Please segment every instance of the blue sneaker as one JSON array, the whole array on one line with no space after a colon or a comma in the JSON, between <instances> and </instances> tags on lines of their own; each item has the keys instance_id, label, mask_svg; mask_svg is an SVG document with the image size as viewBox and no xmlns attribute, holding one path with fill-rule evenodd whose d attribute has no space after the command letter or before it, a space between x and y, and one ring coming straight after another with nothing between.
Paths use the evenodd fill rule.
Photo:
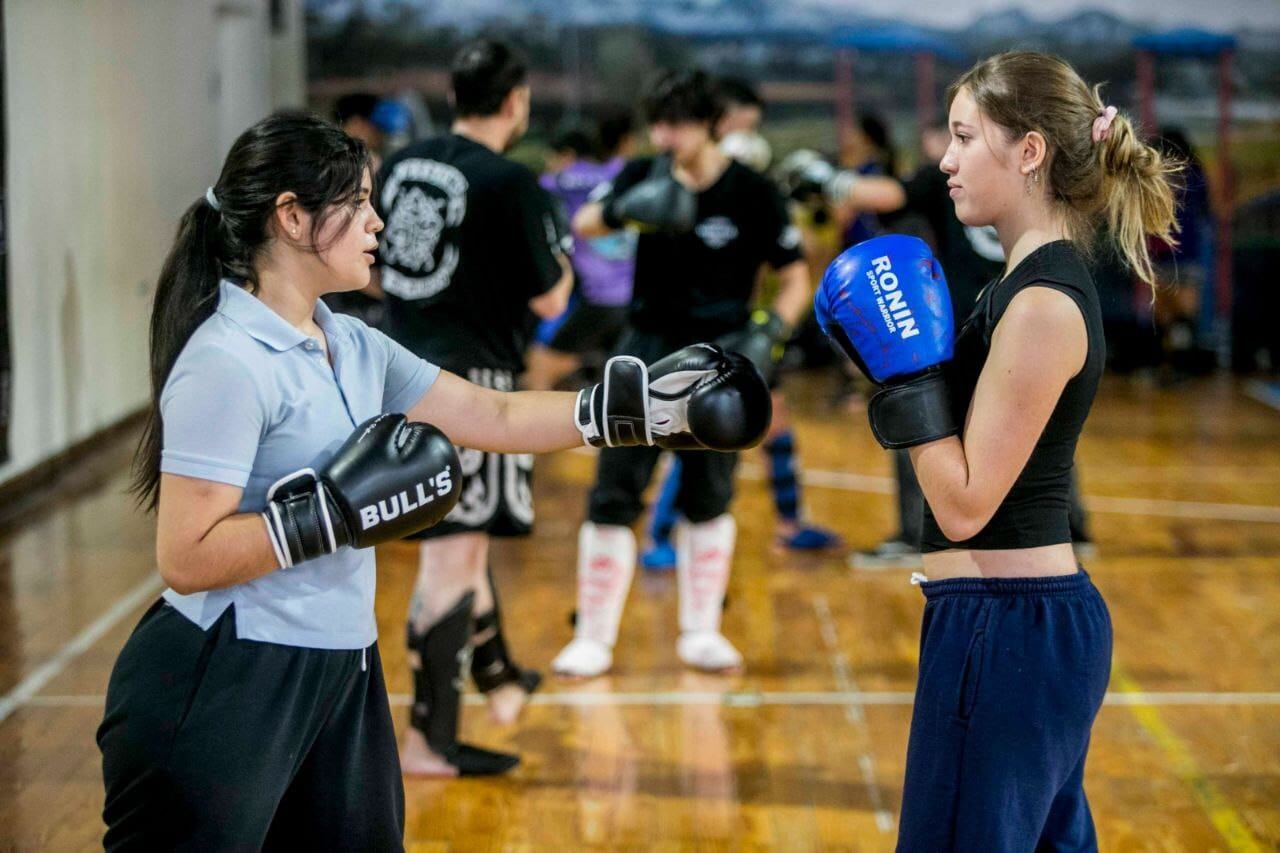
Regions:
<instances>
[{"instance_id":1,"label":"blue sneaker","mask_svg":"<svg viewBox=\"0 0 1280 853\"><path fill-rule=\"evenodd\" d=\"M817 526L802 525L791 537L780 537L779 542L786 549L798 551L812 551L823 550L837 546L840 542L840 537L833 532Z\"/></svg>"},{"instance_id":2,"label":"blue sneaker","mask_svg":"<svg viewBox=\"0 0 1280 853\"><path fill-rule=\"evenodd\" d=\"M643 568L648 571L659 572L672 571L676 566L676 554L673 544L668 541L659 541L642 553L640 562Z\"/></svg>"}]
</instances>

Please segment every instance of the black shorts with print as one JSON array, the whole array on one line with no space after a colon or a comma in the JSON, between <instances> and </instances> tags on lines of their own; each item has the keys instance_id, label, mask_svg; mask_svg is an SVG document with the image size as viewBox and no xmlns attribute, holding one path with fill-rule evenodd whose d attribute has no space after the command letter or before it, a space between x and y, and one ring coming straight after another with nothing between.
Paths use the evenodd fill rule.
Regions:
<instances>
[{"instance_id":1,"label":"black shorts with print","mask_svg":"<svg viewBox=\"0 0 1280 853\"><path fill-rule=\"evenodd\" d=\"M481 532L500 537L524 536L530 533L534 517L531 487L534 458L533 454L503 454L486 452L458 446L462 472L461 496L457 505L441 523L405 538L419 540L470 532ZM488 368L471 368L466 371L467 380L485 387L503 391L514 391L514 376L511 371Z\"/></svg>"}]
</instances>

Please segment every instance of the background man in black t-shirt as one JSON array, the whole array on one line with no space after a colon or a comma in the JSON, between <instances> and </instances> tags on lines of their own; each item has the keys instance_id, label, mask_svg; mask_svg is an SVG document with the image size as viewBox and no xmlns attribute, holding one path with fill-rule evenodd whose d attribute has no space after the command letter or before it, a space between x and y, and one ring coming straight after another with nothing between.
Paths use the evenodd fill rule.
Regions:
<instances>
[{"instance_id":1,"label":"background man in black t-shirt","mask_svg":"<svg viewBox=\"0 0 1280 853\"><path fill-rule=\"evenodd\" d=\"M557 223L550 200L531 171L501 156L527 129L530 97L524 61L501 43L481 39L462 48L452 66L452 100L457 116L449 134L411 145L388 159L378 176L378 212L386 224L380 244L380 286L386 297L385 331L419 355L486 387L512 391L537 317L556 317L566 306L573 279L565 253L568 236ZM511 662L501 633L496 596L487 572L489 536L527 534L533 518L530 485L532 456L490 454L459 447L464 479L460 501L444 522L420 534L420 566L409 617L410 660L414 662L415 702L400 759L405 773L423 775L471 775L504 772L519 759L457 742L459 654L471 643L471 674L497 720L512 722L539 678Z\"/></svg>"},{"instance_id":2,"label":"background man in black t-shirt","mask_svg":"<svg viewBox=\"0 0 1280 853\"><path fill-rule=\"evenodd\" d=\"M780 547L800 551L817 551L838 545L839 537L833 532L804 520L802 486L796 474L796 439L791 426L790 410L785 396L774 383L772 391L773 421L761 447L768 462L769 485L776 512L775 541ZM769 145L759 133L765 102L750 84L738 78L719 78L716 85L722 112L715 129L715 136L722 151L728 156L762 174L767 174L771 155ZM678 461L671 466L655 501L648 530L651 543L641 554L641 566L652 571L665 571L676 567L676 554L672 538L678 518L674 505L680 482L680 466ZM758 303L772 290L768 275L762 275L760 291L754 300ZM781 359L784 347L778 346L772 354Z\"/></svg>"},{"instance_id":3,"label":"background man in black t-shirt","mask_svg":"<svg viewBox=\"0 0 1280 853\"><path fill-rule=\"evenodd\" d=\"M629 162L615 180L573 217L575 234L588 240L631 225L640 228L630 317L631 331L620 346L621 351L649 361L687 344L743 333L761 340L765 353L784 339L811 302L808 274L799 252L799 234L789 220L783 200L767 179L723 154L712 135L721 107L712 79L700 71L667 72L653 83L643 101L652 143L664 154ZM630 527L643 509L642 497L660 453L656 448L603 449L579 540L577 621L574 640L556 657L552 668L568 677L591 677L609 670L621 613L634 569L637 543ZM727 512L733 491L734 454L680 453L683 473L676 506L686 520L678 534L677 572L680 601L679 657L688 665L713 672L740 668L742 656L720 632L720 616L736 535L735 521ZM779 271L779 294L762 322L752 322L750 302L762 263Z\"/></svg>"}]
</instances>

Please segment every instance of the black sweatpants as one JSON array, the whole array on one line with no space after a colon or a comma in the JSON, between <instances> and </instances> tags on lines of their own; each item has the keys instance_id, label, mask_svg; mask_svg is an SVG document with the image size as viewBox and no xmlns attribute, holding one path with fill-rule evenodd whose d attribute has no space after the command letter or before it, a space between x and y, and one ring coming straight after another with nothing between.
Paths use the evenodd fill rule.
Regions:
<instances>
[{"instance_id":1,"label":"black sweatpants","mask_svg":"<svg viewBox=\"0 0 1280 853\"><path fill-rule=\"evenodd\" d=\"M106 850L256 850L261 849L402 850L405 801L395 738L377 645L350 651L319 650L237 639L233 606L206 632L162 600L146 613L121 652L109 680L105 716L96 736L104 759Z\"/></svg>"}]
</instances>

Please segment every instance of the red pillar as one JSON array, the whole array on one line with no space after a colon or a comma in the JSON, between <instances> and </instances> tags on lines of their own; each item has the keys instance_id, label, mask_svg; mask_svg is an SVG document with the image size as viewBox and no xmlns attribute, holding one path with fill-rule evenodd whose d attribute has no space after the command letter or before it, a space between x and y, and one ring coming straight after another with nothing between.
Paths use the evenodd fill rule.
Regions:
<instances>
[{"instance_id":1,"label":"red pillar","mask_svg":"<svg viewBox=\"0 0 1280 853\"><path fill-rule=\"evenodd\" d=\"M844 47L836 50L834 65L835 89L835 109L838 150L842 152L849 143L853 132L855 111L854 106L854 52Z\"/></svg>"},{"instance_id":2,"label":"red pillar","mask_svg":"<svg viewBox=\"0 0 1280 853\"><path fill-rule=\"evenodd\" d=\"M915 55L917 95L916 102L918 133L922 134L928 123L934 118L935 104L935 55L930 52L920 52Z\"/></svg>"},{"instance_id":3,"label":"red pillar","mask_svg":"<svg viewBox=\"0 0 1280 853\"><path fill-rule=\"evenodd\" d=\"M1149 139L1157 133L1157 127L1154 103L1155 81L1154 54L1147 50L1139 50L1136 57L1136 77L1140 134ZM1133 305L1140 315L1145 317L1145 312L1150 311L1151 290L1148 284L1143 282L1135 273L1133 279Z\"/></svg>"},{"instance_id":4,"label":"red pillar","mask_svg":"<svg viewBox=\"0 0 1280 853\"><path fill-rule=\"evenodd\" d=\"M1216 303L1218 319L1225 329L1229 323L1233 292L1232 271L1232 220L1235 204L1233 171L1231 161L1229 136L1233 93L1232 74L1234 51L1228 49L1221 52L1219 59L1219 84L1217 138L1217 149L1221 204L1218 212L1216 242Z\"/></svg>"},{"instance_id":5,"label":"red pillar","mask_svg":"<svg viewBox=\"0 0 1280 853\"><path fill-rule=\"evenodd\" d=\"M1143 136L1150 137L1156 133L1157 128L1154 102L1155 82L1154 56L1151 51L1142 50L1137 53L1136 77L1139 105L1139 119Z\"/></svg>"}]
</instances>

